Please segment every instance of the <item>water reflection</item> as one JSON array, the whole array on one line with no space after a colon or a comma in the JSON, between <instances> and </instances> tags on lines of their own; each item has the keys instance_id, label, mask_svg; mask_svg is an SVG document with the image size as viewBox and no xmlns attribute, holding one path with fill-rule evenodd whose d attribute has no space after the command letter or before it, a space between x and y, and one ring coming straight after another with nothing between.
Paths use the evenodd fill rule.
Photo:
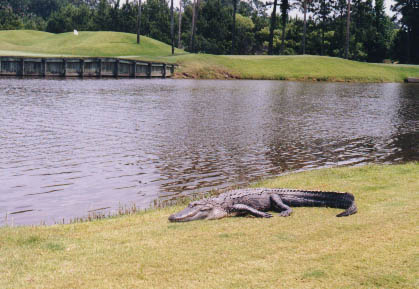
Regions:
<instances>
[{"instance_id":1,"label":"water reflection","mask_svg":"<svg viewBox=\"0 0 419 289\"><path fill-rule=\"evenodd\" d=\"M417 139L419 128L418 86L402 84L358 84L257 81L124 80L27 80L1 79L0 87L0 224L4 224L3 216L8 212L16 224L38 224L42 221L49 223L87 214L98 209L115 209L121 204L134 204L146 208L154 200L246 183L257 178L294 170L371 162L400 162L419 159Z\"/></svg>"}]
</instances>

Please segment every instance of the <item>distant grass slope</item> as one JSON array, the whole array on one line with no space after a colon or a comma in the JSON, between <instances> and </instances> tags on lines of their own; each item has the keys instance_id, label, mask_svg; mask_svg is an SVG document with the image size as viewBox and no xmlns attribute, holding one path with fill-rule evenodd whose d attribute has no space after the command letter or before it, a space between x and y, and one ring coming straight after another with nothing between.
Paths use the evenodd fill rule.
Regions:
<instances>
[{"instance_id":1,"label":"distant grass slope","mask_svg":"<svg viewBox=\"0 0 419 289\"><path fill-rule=\"evenodd\" d=\"M15 55L32 56L43 55L66 56L89 56L96 57L100 56L105 57L138 56L144 55L150 57L163 56L167 56L171 54L171 47L165 43L149 38L145 36L141 36L141 45L137 45L135 34L115 32L79 32L79 36L75 36L73 32L58 34L37 31L19 30L13 30L11 31L0 31L0 55ZM183 50L176 50L176 53L183 53Z\"/></svg>"},{"instance_id":2,"label":"distant grass slope","mask_svg":"<svg viewBox=\"0 0 419 289\"><path fill-rule=\"evenodd\" d=\"M79 32L78 37L72 33L54 34L36 31L19 30L17 31L0 31L0 55L33 56L80 56L103 57L121 57L162 62L175 63L180 65L174 77L181 78L214 79L229 79L234 78L243 79L296 80L368 82L402 82L408 77L419 77L419 65L405 65L375 64L352 61L332 57L312 56L222 56L203 54L190 54L179 49L175 49L175 56L171 56L171 49L169 45L145 36L141 36L141 45L136 45L136 34L113 32Z\"/></svg>"},{"instance_id":3,"label":"distant grass slope","mask_svg":"<svg viewBox=\"0 0 419 289\"><path fill-rule=\"evenodd\" d=\"M347 288L418 288L419 260L418 248L419 163L413 163L404 165L370 166L316 170L293 174L261 182L255 186L344 191L354 193L359 212L343 219L334 216L343 210L327 208L294 208L294 213L289 218L280 218L275 212L273 218L263 219L248 217L184 223L168 223L168 216L185 206L177 206L126 216L78 224L35 227L0 227L0 288Z\"/></svg>"},{"instance_id":4,"label":"distant grass slope","mask_svg":"<svg viewBox=\"0 0 419 289\"><path fill-rule=\"evenodd\" d=\"M227 78L250 79L283 80L304 80L327 81L368 82L402 82L408 77L419 77L419 65L404 65L376 64L353 61L332 57L303 55L301 56L218 56L201 54L195 55L190 54L188 55L176 56L177 63L181 65L177 75L179 77L194 78Z\"/></svg>"}]
</instances>

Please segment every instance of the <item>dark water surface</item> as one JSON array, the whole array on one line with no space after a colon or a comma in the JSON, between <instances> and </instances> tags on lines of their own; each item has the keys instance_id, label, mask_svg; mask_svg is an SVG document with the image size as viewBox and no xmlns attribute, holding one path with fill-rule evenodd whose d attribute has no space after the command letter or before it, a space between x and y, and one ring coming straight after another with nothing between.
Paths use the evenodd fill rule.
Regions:
<instances>
[{"instance_id":1,"label":"dark water surface","mask_svg":"<svg viewBox=\"0 0 419 289\"><path fill-rule=\"evenodd\" d=\"M27 224L52 223L87 215L89 211L105 208L115 210L120 205L135 204L139 207L147 207L155 200L239 184L289 171L339 165L351 165L365 163L388 163L419 160L418 142L419 132L419 86L403 84L356 84L268 81L202 81L180 80L81 80L0 79L0 223Z\"/></svg>"}]
</instances>

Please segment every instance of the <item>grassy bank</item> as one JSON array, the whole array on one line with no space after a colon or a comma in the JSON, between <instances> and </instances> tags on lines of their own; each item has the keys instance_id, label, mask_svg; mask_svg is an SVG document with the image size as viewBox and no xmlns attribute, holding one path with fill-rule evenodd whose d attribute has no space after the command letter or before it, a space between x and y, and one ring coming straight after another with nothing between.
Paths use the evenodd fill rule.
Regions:
<instances>
[{"instance_id":1,"label":"grassy bank","mask_svg":"<svg viewBox=\"0 0 419 289\"><path fill-rule=\"evenodd\" d=\"M221 79L226 78L249 79L284 80L296 80L352 82L402 82L409 76L419 76L419 66L410 66L382 64L375 64L352 61L339 58L319 56L226 56L201 55L185 55L177 57L177 63L181 65L177 75L180 78L184 77L189 78L214 78Z\"/></svg>"},{"instance_id":2,"label":"grassy bank","mask_svg":"<svg viewBox=\"0 0 419 289\"><path fill-rule=\"evenodd\" d=\"M171 55L171 47L159 41L143 36L142 35L140 47L136 43L136 35L132 34L116 32L80 32L77 37L71 32L69 33L55 34L37 31L19 30L13 30L11 31L0 31L0 55L5 56L13 55L30 56L79 56L102 57L126 57L142 55L149 57L162 57ZM183 53L183 51L177 49L176 53Z\"/></svg>"},{"instance_id":3,"label":"grassy bank","mask_svg":"<svg viewBox=\"0 0 419 289\"><path fill-rule=\"evenodd\" d=\"M41 56L65 56L120 57L180 64L174 77L179 78L214 79L259 79L282 80L348 81L353 82L402 82L408 77L419 77L419 65L409 65L371 64L330 57L310 56L221 56L202 54L191 54L177 49L172 57L170 46L161 42L142 36L141 46L136 45L136 35L132 34L115 32L80 32L78 37L72 33L52 34L44 32L18 30L20 31L0 31L0 55Z\"/></svg>"},{"instance_id":4,"label":"grassy bank","mask_svg":"<svg viewBox=\"0 0 419 289\"><path fill-rule=\"evenodd\" d=\"M220 220L172 224L166 218L181 207L171 207L134 215L78 224L41 227L0 228L0 288L417 288L418 267L417 234L419 195L419 164L412 163L403 165L329 169L293 174L261 182L256 186L283 187L348 191L355 194L360 213L346 218L336 218L335 214L341 210L321 208L296 208L293 215L288 218L275 217L270 219L242 218L228 218Z\"/></svg>"}]
</instances>

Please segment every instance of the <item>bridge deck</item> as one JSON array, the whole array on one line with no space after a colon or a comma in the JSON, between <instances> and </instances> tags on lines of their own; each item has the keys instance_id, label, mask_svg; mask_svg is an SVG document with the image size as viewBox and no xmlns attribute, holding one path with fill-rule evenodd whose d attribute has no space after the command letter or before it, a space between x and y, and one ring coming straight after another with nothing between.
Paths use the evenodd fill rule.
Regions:
<instances>
[{"instance_id":1,"label":"bridge deck","mask_svg":"<svg viewBox=\"0 0 419 289\"><path fill-rule=\"evenodd\" d=\"M42 77L46 77L50 76L57 77L145 77L157 77L164 78L172 76L176 65L163 63L150 62L127 59L111 58L57 58L35 57L0 57L0 76L14 76L29 77L33 76Z\"/></svg>"}]
</instances>

